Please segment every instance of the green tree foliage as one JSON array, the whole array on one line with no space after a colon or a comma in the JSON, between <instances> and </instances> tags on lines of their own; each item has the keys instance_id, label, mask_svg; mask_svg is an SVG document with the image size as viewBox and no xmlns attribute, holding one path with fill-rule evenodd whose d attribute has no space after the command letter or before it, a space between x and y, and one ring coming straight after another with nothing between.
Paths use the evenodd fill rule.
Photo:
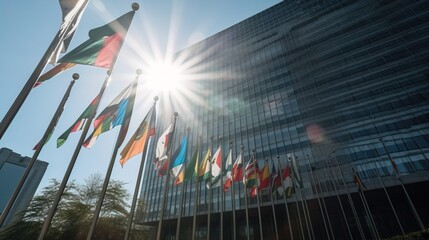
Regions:
<instances>
[{"instance_id":1,"label":"green tree foliage","mask_svg":"<svg viewBox=\"0 0 429 240\"><path fill-rule=\"evenodd\" d=\"M89 230L95 208L100 192L103 179L99 174L90 176L83 184L79 184L72 182L67 186L64 193L45 239L48 240L72 240L85 239ZM122 181L111 180L108 187L94 234L94 239L120 239L124 236L128 214L128 205L129 193L123 188L124 184ZM34 197L22 220L0 230L0 239L27 239L25 240L37 239L42 226L52 204L60 184L57 180L53 179L40 193Z\"/></svg>"}]
</instances>

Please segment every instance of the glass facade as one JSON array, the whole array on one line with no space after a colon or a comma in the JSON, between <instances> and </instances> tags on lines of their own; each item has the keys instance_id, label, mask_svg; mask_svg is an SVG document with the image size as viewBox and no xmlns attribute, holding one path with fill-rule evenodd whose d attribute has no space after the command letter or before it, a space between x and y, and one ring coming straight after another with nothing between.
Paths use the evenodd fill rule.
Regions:
<instances>
[{"instance_id":1,"label":"glass facade","mask_svg":"<svg viewBox=\"0 0 429 240\"><path fill-rule=\"evenodd\" d=\"M283 169L293 154L299 164L303 181L302 194L293 194L287 201L293 236L297 239L316 234L316 239L329 239L329 233L339 239L362 236L371 237L372 232L364 206L353 180L353 167L360 176L367 189L366 196L380 236L384 237L400 234L387 198L394 199L393 204L406 232L418 230L418 225L407 204L390 160L392 158L425 226L429 226L428 194L417 190L423 186L427 187L429 164L429 49L429 3L423 0L411 1L323 1L310 0L306 1L284 1L266 10L177 53L177 58L181 58L198 77L192 84L192 96L183 96L182 102L172 98L170 102L179 114L173 148L177 148L188 127L190 140L188 159L197 146L201 135L202 156L210 146L213 153L221 144L224 159L229 152L231 141L234 161L243 145L245 165L249 160L254 148L261 169L266 159L278 169L277 155ZM211 204L211 236L218 236L222 207L225 239L231 239L232 217L231 190L225 193L223 207L221 188L213 188L212 199L203 182L196 190L194 179L185 185L182 216L181 239L190 239L196 192L199 191L197 237L206 240L208 208ZM146 164L141 199L144 203L137 213L138 223L156 227L159 220L165 177L158 177L153 164ZM273 215L270 194L262 191L261 202L262 231L265 239L275 239L273 225L277 224L280 239L290 238L283 196L274 193L273 201L275 210ZM163 238L174 239L181 196L181 186L175 187L171 180L164 217ZM237 239L246 239L245 197L243 183L234 184ZM256 198L249 198L250 234L252 239L259 239L260 233ZM163 111L157 134L158 137L171 121ZM382 189L383 184L387 187L387 196ZM304 208L309 208L309 215L304 214ZM328 229L329 221L333 230Z\"/></svg>"}]
</instances>

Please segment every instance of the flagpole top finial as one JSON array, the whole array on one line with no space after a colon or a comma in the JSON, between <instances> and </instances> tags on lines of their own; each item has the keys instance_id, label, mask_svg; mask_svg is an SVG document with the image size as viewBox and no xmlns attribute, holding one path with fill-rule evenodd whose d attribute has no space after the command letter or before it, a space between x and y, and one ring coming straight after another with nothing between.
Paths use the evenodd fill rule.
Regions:
<instances>
[{"instance_id":1,"label":"flagpole top finial","mask_svg":"<svg viewBox=\"0 0 429 240\"><path fill-rule=\"evenodd\" d=\"M244 146L242 144L240 147L241 150L244 150Z\"/></svg>"},{"instance_id":2,"label":"flagpole top finial","mask_svg":"<svg viewBox=\"0 0 429 240\"><path fill-rule=\"evenodd\" d=\"M176 112L174 112L174 117L177 117L178 115L178 113Z\"/></svg>"},{"instance_id":3,"label":"flagpole top finial","mask_svg":"<svg viewBox=\"0 0 429 240\"><path fill-rule=\"evenodd\" d=\"M279 159L279 155L276 155L276 158Z\"/></svg>"},{"instance_id":4,"label":"flagpole top finial","mask_svg":"<svg viewBox=\"0 0 429 240\"><path fill-rule=\"evenodd\" d=\"M232 148L233 143L234 142L230 141L230 145Z\"/></svg>"},{"instance_id":5,"label":"flagpole top finial","mask_svg":"<svg viewBox=\"0 0 429 240\"><path fill-rule=\"evenodd\" d=\"M221 135L219 138L220 143L221 142L223 141L223 137Z\"/></svg>"},{"instance_id":6,"label":"flagpole top finial","mask_svg":"<svg viewBox=\"0 0 429 240\"><path fill-rule=\"evenodd\" d=\"M252 149L252 152L255 153L256 151L256 149Z\"/></svg>"},{"instance_id":7,"label":"flagpole top finial","mask_svg":"<svg viewBox=\"0 0 429 240\"><path fill-rule=\"evenodd\" d=\"M159 97L157 96L155 96L154 99L155 103L158 99L159 101Z\"/></svg>"},{"instance_id":8,"label":"flagpole top finial","mask_svg":"<svg viewBox=\"0 0 429 240\"><path fill-rule=\"evenodd\" d=\"M112 72L112 70L110 68L107 72L107 76L108 74L110 76Z\"/></svg>"},{"instance_id":9,"label":"flagpole top finial","mask_svg":"<svg viewBox=\"0 0 429 240\"><path fill-rule=\"evenodd\" d=\"M141 75L142 74L142 70L141 69L137 69L136 72L137 75Z\"/></svg>"},{"instance_id":10,"label":"flagpole top finial","mask_svg":"<svg viewBox=\"0 0 429 240\"><path fill-rule=\"evenodd\" d=\"M191 129L189 126L187 129L188 133Z\"/></svg>"},{"instance_id":11,"label":"flagpole top finial","mask_svg":"<svg viewBox=\"0 0 429 240\"><path fill-rule=\"evenodd\" d=\"M72 76L73 80L75 80L79 79L80 75L78 73L74 73Z\"/></svg>"},{"instance_id":12,"label":"flagpole top finial","mask_svg":"<svg viewBox=\"0 0 429 240\"><path fill-rule=\"evenodd\" d=\"M132 5L131 6L133 11L135 11L139 10L139 4L137 3L132 3Z\"/></svg>"}]
</instances>

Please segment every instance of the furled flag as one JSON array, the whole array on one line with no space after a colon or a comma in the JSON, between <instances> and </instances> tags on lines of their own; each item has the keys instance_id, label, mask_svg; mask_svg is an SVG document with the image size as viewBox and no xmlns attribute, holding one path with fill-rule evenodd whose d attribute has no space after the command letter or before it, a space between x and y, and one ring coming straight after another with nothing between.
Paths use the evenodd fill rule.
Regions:
<instances>
[{"instance_id":1,"label":"furled flag","mask_svg":"<svg viewBox=\"0 0 429 240\"><path fill-rule=\"evenodd\" d=\"M159 138L155 149L155 158L153 162L156 166L156 170L158 170L161 166L164 161L167 160L169 151L171 146L172 139L174 132L174 126L172 123L163 133Z\"/></svg>"},{"instance_id":2,"label":"furled flag","mask_svg":"<svg viewBox=\"0 0 429 240\"><path fill-rule=\"evenodd\" d=\"M187 144L188 140L186 135L182 140L180 147L176 150L177 154L174 154L174 158L172 158L171 174L176 178L177 178L185 163L187 154Z\"/></svg>"},{"instance_id":3,"label":"furled flag","mask_svg":"<svg viewBox=\"0 0 429 240\"><path fill-rule=\"evenodd\" d=\"M186 165L186 169L182 170L179 175L176 179L175 182L176 185L180 184L184 181L187 181L191 179L192 177L197 176L198 172L198 167L200 155L199 147L197 147L194 153L190 162Z\"/></svg>"},{"instance_id":4,"label":"furled flag","mask_svg":"<svg viewBox=\"0 0 429 240\"><path fill-rule=\"evenodd\" d=\"M229 154L228 154L225 166L226 173L223 178L224 186L223 190L226 192L232 184L233 178L232 180L233 174L232 176L233 171L232 164L232 149L230 149Z\"/></svg>"},{"instance_id":5,"label":"furled flag","mask_svg":"<svg viewBox=\"0 0 429 240\"><path fill-rule=\"evenodd\" d=\"M98 108L98 105L100 101L100 97L98 94L92 101L89 105L79 117L72 126L63 133L57 140L57 148L63 145L71 132L75 132L83 129L88 120L88 119L93 112Z\"/></svg>"},{"instance_id":6,"label":"furled flag","mask_svg":"<svg viewBox=\"0 0 429 240\"><path fill-rule=\"evenodd\" d=\"M83 146L87 148L91 148L94 144L99 135L121 124L121 128L117 140L117 146L121 145L126 135L131 117L132 112L135 99L137 84L138 84L136 79L116 97L98 116L94 121L94 130L91 134L83 144Z\"/></svg>"},{"instance_id":7,"label":"furled flag","mask_svg":"<svg viewBox=\"0 0 429 240\"><path fill-rule=\"evenodd\" d=\"M211 160L211 175L212 181L211 179L212 188L220 187L221 183L222 173L222 150L220 145L217 150ZM209 186L206 187L209 188Z\"/></svg>"},{"instance_id":8,"label":"furled flag","mask_svg":"<svg viewBox=\"0 0 429 240\"><path fill-rule=\"evenodd\" d=\"M155 104L149 111L146 116L140 124L135 132L123 149L120 154L121 155L120 164L123 166L129 159L138 154L143 152L145 148L150 137L155 134L156 111Z\"/></svg>"},{"instance_id":9,"label":"furled flag","mask_svg":"<svg viewBox=\"0 0 429 240\"><path fill-rule=\"evenodd\" d=\"M280 169L277 171L275 168L275 166L273 162L271 174L272 184L272 190L273 194L276 190L280 193L282 193L284 191L282 185L280 177Z\"/></svg>"},{"instance_id":10,"label":"furled flag","mask_svg":"<svg viewBox=\"0 0 429 240\"><path fill-rule=\"evenodd\" d=\"M207 152L200 166L198 174L199 181L206 181L210 180L211 175L210 162L211 154L211 150L212 149L208 148Z\"/></svg>"},{"instance_id":11,"label":"furled flag","mask_svg":"<svg viewBox=\"0 0 429 240\"><path fill-rule=\"evenodd\" d=\"M258 170L257 162L254 158L253 155L251 159L248 163L245 169L245 174L243 180L243 182L246 188L249 189L250 189L250 193L251 197L255 197L257 194L257 181L259 169Z\"/></svg>"},{"instance_id":12,"label":"furled flag","mask_svg":"<svg viewBox=\"0 0 429 240\"><path fill-rule=\"evenodd\" d=\"M355 170L353 167L352 169L354 182L356 185L359 191L363 191L367 189L366 188L361 179L359 175Z\"/></svg>"},{"instance_id":13,"label":"furled flag","mask_svg":"<svg viewBox=\"0 0 429 240\"><path fill-rule=\"evenodd\" d=\"M58 57L60 53L65 53L73 37L75 31L80 21L82 14L86 7L89 1L81 0L58 0L62 11L62 23L60 27L60 32L62 33L66 31L65 35L62 42L60 44L52 54L48 62L55 65L57 61Z\"/></svg>"},{"instance_id":14,"label":"furled flag","mask_svg":"<svg viewBox=\"0 0 429 240\"><path fill-rule=\"evenodd\" d=\"M41 76L35 85L38 85L52 77L68 69L74 65L71 64L82 64L105 68L112 68L114 65L118 54L121 48L135 12L131 11L113 21L103 26L93 29L89 31L89 39L62 57L57 63L61 63Z\"/></svg>"},{"instance_id":15,"label":"furled flag","mask_svg":"<svg viewBox=\"0 0 429 240\"><path fill-rule=\"evenodd\" d=\"M282 172L283 185L284 189L286 192L286 196L290 196L293 192L293 184L291 170L289 164L288 164L284 170Z\"/></svg>"},{"instance_id":16,"label":"furled flag","mask_svg":"<svg viewBox=\"0 0 429 240\"><path fill-rule=\"evenodd\" d=\"M292 167L292 173L295 181L298 187L301 188L302 186L302 182L300 173L299 164L296 160L295 156L292 154L287 154L289 160Z\"/></svg>"},{"instance_id":17,"label":"furled flag","mask_svg":"<svg viewBox=\"0 0 429 240\"><path fill-rule=\"evenodd\" d=\"M259 192L263 189L267 187L269 187L270 183L270 176L269 167L268 163L266 163L259 173L259 177L260 183L258 189Z\"/></svg>"}]
</instances>

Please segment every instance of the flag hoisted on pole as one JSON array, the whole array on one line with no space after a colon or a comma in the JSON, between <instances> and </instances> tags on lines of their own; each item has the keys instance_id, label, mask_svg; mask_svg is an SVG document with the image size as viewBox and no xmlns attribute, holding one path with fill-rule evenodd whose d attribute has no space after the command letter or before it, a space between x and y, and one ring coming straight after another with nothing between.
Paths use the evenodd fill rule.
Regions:
<instances>
[{"instance_id":1,"label":"flag hoisted on pole","mask_svg":"<svg viewBox=\"0 0 429 240\"><path fill-rule=\"evenodd\" d=\"M5 221L21 190L31 171L33 166L37 159L44 145L39 143L33 155L26 168L24 173L20 179L20 180L12 195L9 199L0 216L0 227L2 227ZM40 143L45 143L52 132L62 113L75 81L79 78L79 74L73 74L73 79L70 83L66 91L51 120L40 141Z\"/></svg>"},{"instance_id":2,"label":"flag hoisted on pole","mask_svg":"<svg viewBox=\"0 0 429 240\"><path fill-rule=\"evenodd\" d=\"M171 143L174 131L174 126L172 123L163 133L159 138L156 145L155 152L155 158L153 161L156 170L159 170L163 164L167 159L170 151Z\"/></svg>"},{"instance_id":3,"label":"flag hoisted on pole","mask_svg":"<svg viewBox=\"0 0 429 240\"><path fill-rule=\"evenodd\" d=\"M109 130L117 125L121 125L118 135L109 164L97 204L89 232L87 236L87 240L91 240L95 229L104 199L116 156L119 148L123 141L128 130L135 100L139 75L143 72L139 69L136 71L137 75L135 80L114 99L100 114L98 118L94 120L96 128L94 133L88 138L90 145L96 137L103 132Z\"/></svg>"},{"instance_id":4,"label":"flag hoisted on pole","mask_svg":"<svg viewBox=\"0 0 429 240\"><path fill-rule=\"evenodd\" d=\"M190 180L194 175L195 177L195 186L196 196L194 202L193 220L192 235L192 240L194 240L196 236L196 228L197 214L199 198L200 193L199 189L200 187L198 174L198 170L200 159L200 154L201 156L200 150L201 146L201 138L203 137L199 136L200 139L197 144L197 148L194 154L190 164L185 173L185 180L188 180L188 175ZM193 168L192 169L192 164L194 164ZM194 170L188 170L188 168Z\"/></svg>"},{"instance_id":5,"label":"flag hoisted on pole","mask_svg":"<svg viewBox=\"0 0 429 240\"><path fill-rule=\"evenodd\" d=\"M36 83L40 75L48 63L49 60L54 53L60 46L67 36L71 39L70 32L73 32L77 26L78 20L89 2L89 0L80 0L73 8L78 9L75 11L70 11L72 12L67 19L63 23L47 49L36 67L10 108L2 120L0 124L0 139L1 139L16 115L19 110L28 96L33 87Z\"/></svg>"},{"instance_id":6,"label":"flag hoisted on pole","mask_svg":"<svg viewBox=\"0 0 429 240\"><path fill-rule=\"evenodd\" d=\"M138 127L136 131L130 139L120 154L121 156L120 162L122 167L126 161L137 154L142 153L142 155L139 170L133 195L132 202L130 209L130 213L128 219L124 240L128 240L132 226L135 210L137 202L138 193L140 189L141 180L145 163L145 158L148 158L147 154L151 137L153 137L155 133L156 117L156 102L158 99L157 95L154 98L154 104Z\"/></svg>"},{"instance_id":7,"label":"flag hoisted on pole","mask_svg":"<svg viewBox=\"0 0 429 240\"><path fill-rule=\"evenodd\" d=\"M286 194L282 194L285 196L283 196L286 212L288 222L288 226L290 235L290 239L292 240L294 239L292 229L290 217L289 210L287 202ZM282 190L282 193L284 193L286 189L286 186L282 184L284 183L283 173L279 174L278 175L280 179L280 182ZM281 170L281 166L278 154L277 157L277 162L279 171ZM288 170L289 174L289 175L286 176L290 176L290 170L289 172Z\"/></svg>"}]
</instances>

